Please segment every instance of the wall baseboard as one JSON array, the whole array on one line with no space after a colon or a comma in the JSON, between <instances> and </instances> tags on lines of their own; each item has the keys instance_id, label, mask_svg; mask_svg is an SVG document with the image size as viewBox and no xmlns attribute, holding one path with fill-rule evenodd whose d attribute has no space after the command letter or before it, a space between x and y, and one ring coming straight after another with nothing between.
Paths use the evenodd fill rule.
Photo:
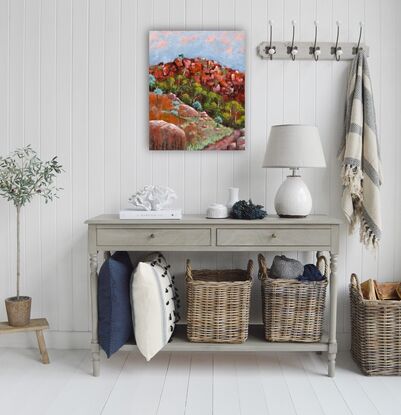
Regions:
<instances>
[{"instance_id":1,"label":"wall baseboard","mask_svg":"<svg viewBox=\"0 0 401 415\"><path fill-rule=\"evenodd\" d=\"M90 349L91 332L77 332L55 331L44 331L47 347L55 349ZM0 347L37 348L36 336L32 333L17 333L0 336ZM337 335L338 347L339 351L346 351L350 350L350 333L338 333Z\"/></svg>"}]
</instances>

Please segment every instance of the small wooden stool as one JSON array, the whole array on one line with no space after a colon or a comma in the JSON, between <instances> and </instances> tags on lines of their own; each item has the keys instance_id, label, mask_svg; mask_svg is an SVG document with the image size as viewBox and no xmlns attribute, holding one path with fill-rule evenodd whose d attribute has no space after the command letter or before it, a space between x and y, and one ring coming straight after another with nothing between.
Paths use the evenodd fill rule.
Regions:
<instances>
[{"instance_id":1,"label":"small wooden stool","mask_svg":"<svg viewBox=\"0 0 401 415\"><path fill-rule=\"evenodd\" d=\"M26 332L31 331L35 331L38 343L39 350L41 355L41 360L44 365L50 363L48 353L46 347L45 340L43 334L43 330L48 329L49 325L47 319L43 318L38 319L31 319L29 325L22 327L13 327L7 324L9 322L0 322L0 334L9 333Z\"/></svg>"}]
</instances>

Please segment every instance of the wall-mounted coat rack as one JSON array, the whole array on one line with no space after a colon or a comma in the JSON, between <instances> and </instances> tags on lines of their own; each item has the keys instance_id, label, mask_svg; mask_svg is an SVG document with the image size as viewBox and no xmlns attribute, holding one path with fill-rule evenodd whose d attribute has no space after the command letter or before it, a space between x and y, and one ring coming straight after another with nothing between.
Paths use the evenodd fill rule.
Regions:
<instances>
[{"instance_id":1,"label":"wall-mounted coat rack","mask_svg":"<svg viewBox=\"0 0 401 415\"><path fill-rule=\"evenodd\" d=\"M359 40L355 43L350 42L344 43L340 43L340 22L336 21L337 29L336 42L318 42L318 22L314 21L315 29L315 37L313 42L295 42L295 30L296 22L292 20L292 40L289 42L276 42L273 38L273 22L269 20L269 29L270 37L269 41L260 43L257 49L257 53L262 59L277 60L313 60L317 61L322 60L352 60L359 50L364 50L367 56L369 56L369 47L361 42L363 26L360 22Z\"/></svg>"}]
</instances>

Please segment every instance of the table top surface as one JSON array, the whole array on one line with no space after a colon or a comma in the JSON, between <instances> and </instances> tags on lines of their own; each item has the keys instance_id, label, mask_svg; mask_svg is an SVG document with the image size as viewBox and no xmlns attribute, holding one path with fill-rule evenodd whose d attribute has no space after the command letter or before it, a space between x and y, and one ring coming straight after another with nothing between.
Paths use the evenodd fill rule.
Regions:
<instances>
[{"instance_id":1,"label":"table top surface","mask_svg":"<svg viewBox=\"0 0 401 415\"><path fill-rule=\"evenodd\" d=\"M89 225L153 225L151 226L160 225L232 225L262 226L267 225L285 225L289 226L296 225L303 225L307 226L316 225L338 225L344 222L341 219L330 217L326 215L310 215L304 218L281 218L276 215L270 215L263 219L257 220L219 219L211 219L207 218L203 215L183 215L182 219L120 219L118 214L104 214L88 219L85 223Z\"/></svg>"}]
</instances>

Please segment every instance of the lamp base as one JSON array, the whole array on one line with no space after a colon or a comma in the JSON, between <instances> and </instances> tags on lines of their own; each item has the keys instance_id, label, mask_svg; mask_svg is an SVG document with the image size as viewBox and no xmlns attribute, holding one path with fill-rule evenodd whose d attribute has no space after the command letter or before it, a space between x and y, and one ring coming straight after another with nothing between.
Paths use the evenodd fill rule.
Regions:
<instances>
[{"instance_id":1,"label":"lamp base","mask_svg":"<svg viewBox=\"0 0 401 415\"><path fill-rule=\"evenodd\" d=\"M276 211L279 216L285 218L302 218L308 216L312 209L312 200L310 192L308 188L299 175L291 175L284 181L278 190L274 202Z\"/></svg>"}]
</instances>

